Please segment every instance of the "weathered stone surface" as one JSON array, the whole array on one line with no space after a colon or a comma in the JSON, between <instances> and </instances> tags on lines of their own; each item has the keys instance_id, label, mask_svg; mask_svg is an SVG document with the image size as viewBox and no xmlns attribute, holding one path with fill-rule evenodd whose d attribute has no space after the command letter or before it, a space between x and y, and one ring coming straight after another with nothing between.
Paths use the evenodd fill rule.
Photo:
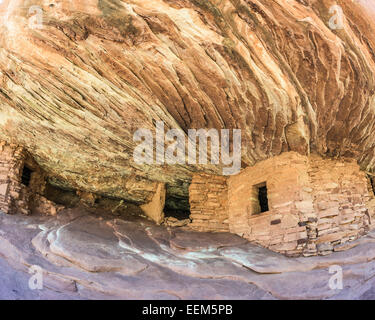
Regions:
<instances>
[{"instance_id":1,"label":"weathered stone surface","mask_svg":"<svg viewBox=\"0 0 375 320\"><path fill-rule=\"evenodd\" d=\"M368 236L357 240L354 248L327 256L320 256L308 258L288 258L263 248L252 245L240 237L226 233L200 233L178 229L168 230L142 218L117 219L113 214L88 210L83 208L65 210L56 217L41 215L25 216L20 214L11 216L0 213L0 298L57 299L110 299L316 299L373 299L375 246L375 235L372 231ZM28 268L37 265L43 269L44 289L31 291L28 286L29 277ZM342 266L344 290L331 290L328 283L332 275L329 271L331 265Z\"/></svg>"},{"instance_id":2,"label":"weathered stone surface","mask_svg":"<svg viewBox=\"0 0 375 320\"><path fill-rule=\"evenodd\" d=\"M140 166L133 162L132 155L135 146L132 137L137 128L153 128L155 121L163 120L168 128L242 128L243 163L249 165L289 150L306 153L309 149L328 156L353 156L367 170L374 170L374 125L375 47L374 6L371 0L339 0L345 14L343 30L329 29L331 1L248 0L234 1L183 0L167 1L145 0L125 1L120 0L50 1L35 0L31 3L43 9L43 24L41 29L30 29L28 8L24 0L3 0L0 5L0 138L26 146L44 170L53 178L54 183L75 189L114 196L143 203L147 202L155 185L149 181L167 182L168 195L187 198L188 183L197 167L177 166Z\"/></svg>"},{"instance_id":3,"label":"weathered stone surface","mask_svg":"<svg viewBox=\"0 0 375 320\"><path fill-rule=\"evenodd\" d=\"M50 249L53 254L60 256L86 270L92 272L110 272L108 271L118 272L125 275L133 275L142 271L148 266L138 260L131 254L123 251L118 245L118 240L113 233L111 228L107 226L100 226L97 219L90 217L83 217L72 222L57 229L47 237L50 244Z\"/></svg>"},{"instance_id":4,"label":"weathered stone surface","mask_svg":"<svg viewBox=\"0 0 375 320\"><path fill-rule=\"evenodd\" d=\"M147 203L140 206L140 207L146 215L158 224L162 223L164 219L164 212L166 193L166 189L164 184L162 183L158 183L155 188L155 191L150 202Z\"/></svg>"},{"instance_id":5,"label":"weathered stone surface","mask_svg":"<svg viewBox=\"0 0 375 320\"><path fill-rule=\"evenodd\" d=\"M169 217L164 220L163 225L167 226L168 227L183 227L191 223L191 221L190 219L186 219L180 220L176 218L172 217Z\"/></svg>"}]
</instances>

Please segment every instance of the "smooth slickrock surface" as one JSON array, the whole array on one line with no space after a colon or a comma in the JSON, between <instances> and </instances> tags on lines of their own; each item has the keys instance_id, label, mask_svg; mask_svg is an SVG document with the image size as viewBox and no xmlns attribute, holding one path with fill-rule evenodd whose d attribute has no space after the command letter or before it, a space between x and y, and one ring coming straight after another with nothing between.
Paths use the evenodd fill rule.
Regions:
<instances>
[{"instance_id":1,"label":"smooth slickrock surface","mask_svg":"<svg viewBox=\"0 0 375 320\"><path fill-rule=\"evenodd\" d=\"M149 181L168 182L168 197L186 198L192 172L200 169L194 166L139 166L133 162L132 155L135 145L132 139L134 131L139 128L154 128L155 121L163 120L169 128L242 128L242 159L245 166L289 150L305 153L310 149L323 155L355 157L366 170L374 170L375 37L373 0L172 0L105 0L45 1L3 0L0 6L0 138L26 146L57 185L114 196L143 203L150 199L154 186ZM331 30L328 24L331 16L328 9L336 3L342 7L345 15L343 30ZM29 9L34 4L43 9L43 24L41 29L29 29Z\"/></svg>"},{"instance_id":2,"label":"smooth slickrock surface","mask_svg":"<svg viewBox=\"0 0 375 320\"><path fill-rule=\"evenodd\" d=\"M305 258L289 258L254 245L239 237L225 233L198 233L178 228L165 228L139 217L129 217L125 220L114 215L82 208L64 210L56 217L15 215L11 216L0 213L0 298L27 299L375 299L375 236L374 232L356 241L348 251L336 252L329 256ZM334 264L343 267L343 290L331 290L329 286L331 275L328 268ZM44 288L40 290L30 290L28 284L31 275L28 271L30 266L42 267Z\"/></svg>"}]
</instances>

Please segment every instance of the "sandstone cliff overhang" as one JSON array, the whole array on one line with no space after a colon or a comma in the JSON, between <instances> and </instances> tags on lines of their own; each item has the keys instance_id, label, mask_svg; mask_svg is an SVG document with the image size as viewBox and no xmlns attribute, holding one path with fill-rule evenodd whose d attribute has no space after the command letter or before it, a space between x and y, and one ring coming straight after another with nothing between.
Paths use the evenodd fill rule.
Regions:
<instances>
[{"instance_id":1,"label":"sandstone cliff overhang","mask_svg":"<svg viewBox=\"0 0 375 320\"><path fill-rule=\"evenodd\" d=\"M167 204L187 203L188 186L195 171L218 173L219 169L185 165L167 166L138 166L132 158L134 148L133 133L139 128L153 129L155 121L162 121L170 128L180 128L186 131L191 128L242 129L242 166L248 166L286 151L310 152L336 157L348 156L357 160L364 170L373 171L375 166L374 148L375 84L375 45L374 2L370 0L336 0L344 12L343 29L333 29L329 27L331 0L292 0L172 0L129 0L42 1L3 0L0 7L0 138L27 148L55 185L145 203L151 200L157 182L167 183ZM30 21L37 23L42 13L41 28L30 28Z\"/></svg>"}]
</instances>

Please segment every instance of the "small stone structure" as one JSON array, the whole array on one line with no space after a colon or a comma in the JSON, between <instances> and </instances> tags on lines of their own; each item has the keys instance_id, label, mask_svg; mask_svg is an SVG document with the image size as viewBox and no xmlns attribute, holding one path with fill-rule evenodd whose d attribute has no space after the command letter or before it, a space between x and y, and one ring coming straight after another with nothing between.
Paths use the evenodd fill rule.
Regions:
<instances>
[{"instance_id":1,"label":"small stone structure","mask_svg":"<svg viewBox=\"0 0 375 320\"><path fill-rule=\"evenodd\" d=\"M164 210L166 195L166 188L164 183L157 183L155 187L155 191L153 196L150 202L140 206L140 207L145 214L147 216L158 224L161 224L164 220Z\"/></svg>"},{"instance_id":2,"label":"small stone structure","mask_svg":"<svg viewBox=\"0 0 375 320\"><path fill-rule=\"evenodd\" d=\"M220 176L214 176L206 174L198 174L193 176L193 179L189 189L190 213L191 211L190 217L192 220L190 227L199 231L214 231L229 232L228 195L227 178Z\"/></svg>"},{"instance_id":3,"label":"small stone structure","mask_svg":"<svg viewBox=\"0 0 375 320\"><path fill-rule=\"evenodd\" d=\"M25 149L22 147L4 142L0 142L0 210L8 214L12 214L19 212L25 214L29 214L33 211L49 215L55 215L60 208L43 196L46 186L46 181L44 173Z\"/></svg>"},{"instance_id":4,"label":"small stone structure","mask_svg":"<svg viewBox=\"0 0 375 320\"><path fill-rule=\"evenodd\" d=\"M272 250L291 256L326 254L344 247L344 243L354 240L363 235L373 227L372 218L374 211L369 205L374 196L372 189L367 177L354 160L348 159L335 160L322 158L316 155L304 156L294 152L289 152L261 162L252 167L247 168L237 175L228 177L219 177L202 174L195 175L190 186L191 228L201 231L229 231Z\"/></svg>"},{"instance_id":5,"label":"small stone structure","mask_svg":"<svg viewBox=\"0 0 375 320\"><path fill-rule=\"evenodd\" d=\"M46 193L46 176L25 148L14 144L10 144L0 140L0 210L8 214L20 213L27 214L34 212L50 215L56 215L63 207L56 204L45 197ZM140 206L143 212L151 219L160 225L164 220L164 209L166 193L165 184L156 182L149 188L154 188L148 203ZM77 190L76 194L80 199L81 203L88 206L95 206L95 201L101 197L97 195L89 192Z\"/></svg>"}]
</instances>

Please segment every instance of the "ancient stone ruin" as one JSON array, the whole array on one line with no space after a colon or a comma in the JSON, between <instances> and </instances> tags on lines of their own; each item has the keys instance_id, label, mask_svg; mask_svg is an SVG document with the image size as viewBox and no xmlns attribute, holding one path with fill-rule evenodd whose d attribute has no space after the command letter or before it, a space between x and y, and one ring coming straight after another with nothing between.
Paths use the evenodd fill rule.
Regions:
<instances>
[{"instance_id":1,"label":"ancient stone ruin","mask_svg":"<svg viewBox=\"0 0 375 320\"><path fill-rule=\"evenodd\" d=\"M56 215L58 211L61 207L55 205L44 197L45 189L46 185L45 174L26 150L22 147L4 142L0 142L0 210L9 214L20 213L28 215L32 212L36 212L48 215Z\"/></svg>"},{"instance_id":2,"label":"ancient stone ruin","mask_svg":"<svg viewBox=\"0 0 375 320\"><path fill-rule=\"evenodd\" d=\"M374 209L371 201L375 197L370 180L353 159L325 159L315 155L303 156L293 151L261 162L244 170L240 174L226 178L204 174L195 175L190 188L190 197L192 228L202 231L227 231L237 234L272 250L292 256L301 255L307 256L319 254L326 254L344 247L345 243L356 239L374 227L373 221Z\"/></svg>"},{"instance_id":3,"label":"ancient stone ruin","mask_svg":"<svg viewBox=\"0 0 375 320\"><path fill-rule=\"evenodd\" d=\"M375 0L4 0L0 0L0 280L13 286L6 275L19 275L16 271L2 272L13 259L16 270L37 264L44 268L51 288L58 283L56 292L70 291L76 297L117 295L125 297L189 299L238 297L279 298L300 296L314 298L375 296ZM331 292L327 284L328 266L341 264L347 282L344 287L356 291ZM28 284L17 280L25 292ZM233 167L227 161L232 155Z\"/></svg>"},{"instance_id":4,"label":"ancient stone ruin","mask_svg":"<svg viewBox=\"0 0 375 320\"><path fill-rule=\"evenodd\" d=\"M160 225L209 232L230 232L268 249L290 256L324 255L341 250L373 228L374 198L372 177L375 173L375 13L373 1L340 0L341 24L332 28L332 1L262 0L200 0L148 1L104 0L35 2L36 14L31 14L23 1L4 0L0 4L0 121L0 210L9 213L57 215L66 197L72 204L95 208L105 201L112 213L133 204L145 216ZM220 165L183 161L170 165L164 162L137 163L133 156L137 143L133 136L137 130L146 129L156 136L158 122L166 131L179 129L188 140L189 130L237 130L241 132L240 172L232 176L223 176ZM154 143L149 153L157 155L159 144ZM234 138L226 145L233 150Z\"/></svg>"},{"instance_id":5,"label":"ancient stone ruin","mask_svg":"<svg viewBox=\"0 0 375 320\"><path fill-rule=\"evenodd\" d=\"M374 228L374 193L371 179L358 165L354 159L325 159L316 155L303 156L295 152L289 152L260 162L254 166L242 170L239 174L227 177L201 173L194 174L189 190L190 214L191 223L186 226L190 229L205 232L228 232L236 234L271 250L290 256L300 256L323 255L345 249L345 244L358 238ZM45 198L46 176L26 150L19 146L2 142L0 157L1 161L0 210L10 214L20 212L26 215L35 212L54 216L62 207ZM166 189L164 184L158 183L150 201L140 207L147 217L159 224L167 221L164 211L165 207ZM95 206L96 196L91 193L76 191L80 198L87 206Z\"/></svg>"}]
</instances>

